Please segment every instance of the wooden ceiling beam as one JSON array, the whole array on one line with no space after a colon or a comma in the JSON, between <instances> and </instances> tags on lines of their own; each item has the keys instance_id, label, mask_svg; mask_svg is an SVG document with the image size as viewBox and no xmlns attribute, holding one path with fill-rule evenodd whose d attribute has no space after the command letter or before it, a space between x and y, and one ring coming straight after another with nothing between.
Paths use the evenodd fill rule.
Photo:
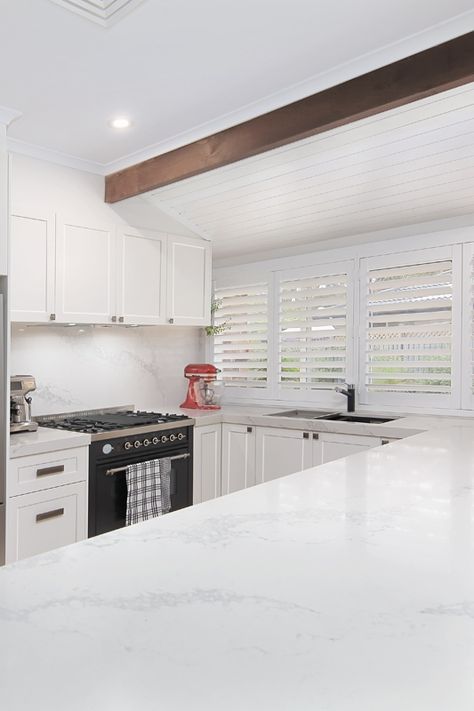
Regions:
<instances>
[{"instance_id":1,"label":"wooden ceiling beam","mask_svg":"<svg viewBox=\"0 0 474 711\"><path fill-rule=\"evenodd\" d=\"M111 204L241 160L299 140L453 88L474 81L474 31L365 74L202 139L134 165L107 176L105 180L105 201Z\"/></svg>"}]
</instances>

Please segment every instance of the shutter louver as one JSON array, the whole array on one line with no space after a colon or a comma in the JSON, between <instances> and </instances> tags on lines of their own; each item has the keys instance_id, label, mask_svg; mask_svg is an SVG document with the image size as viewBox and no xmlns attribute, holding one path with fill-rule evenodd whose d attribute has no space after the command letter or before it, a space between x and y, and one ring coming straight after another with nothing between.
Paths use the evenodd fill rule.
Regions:
<instances>
[{"instance_id":1,"label":"shutter louver","mask_svg":"<svg viewBox=\"0 0 474 711\"><path fill-rule=\"evenodd\" d=\"M221 377L226 386L249 388L265 388L267 383L268 339L268 284L259 284L250 286L217 289L214 296L221 304L215 314L214 322L216 326L227 326L226 330L214 336L214 361L216 366L221 369Z\"/></svg>"},{"instance_id":2,"label":"shutter louver","mask_svg":"<svg viewBox=\"0 0 474 711\"><path fill-rule=\"evenodd\" d=\"M279 303L279 382L281 387L301 390L332 389L336 384L344 382L346 377L346 340L347 294L348 274L343 274L308 277L282 281L280 286Z\"/></svg>"},{"instance_id":3,"label":"shutter louver","mask_svg":"<svg viewBox=\"0 0 474 711\"><path fill-rule=\"evenodd\" d=\"M451 391L453 270L451 259L429 263L373 269L368 271L367 293L367 314L365 382L368 392L385 392L415 394L421 393L428 394L449 395Z\"/></svg>"}]
</instances>

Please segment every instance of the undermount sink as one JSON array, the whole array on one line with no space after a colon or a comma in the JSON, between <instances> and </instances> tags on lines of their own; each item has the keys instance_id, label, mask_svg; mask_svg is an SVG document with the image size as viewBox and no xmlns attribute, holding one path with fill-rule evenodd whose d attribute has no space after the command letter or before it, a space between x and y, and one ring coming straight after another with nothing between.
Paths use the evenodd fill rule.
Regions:
<instances>
[{"instance_id":1,"label":"undermount sink","mask_svg":"<svg viewBox=\"0 0 474 711\"><path fill-rule=\"evenodd\" d=\"M320 419L328 417L337 413L329 411L307 410L302 410L294 409L296 410L282 411L284 412L273 413L269 416L275 416L296 418L301 419Z\"/></svg>"},{"instance_id":2,"label":"undermount sink","mask_svg":"<svg viewBox=\"0 0 474 711\"><path fill-rule=\"evenodd\" d=\"M270 416L274 416L287 417L301 419L317 419L333 421L346 422L377 424L381 424L395 420L396 418L388 418L366 415L368 416L350 414L348 413L337 413L325 411L311 410L301 410L295 409L271 414Z\"/></svg>"},{"instance_id":3,"label":"undermount sink","mask_svg":"<svg viewBox=\"0 0 474 711\"><path fill-rule=\"evenodd\" d=\"M362 416L340 413L324 416L320 418L325 420L347 422L362 423L377 424L381 424L393 421L398 418L387 418L372 416Z\"/></svg>"}]
</instances>

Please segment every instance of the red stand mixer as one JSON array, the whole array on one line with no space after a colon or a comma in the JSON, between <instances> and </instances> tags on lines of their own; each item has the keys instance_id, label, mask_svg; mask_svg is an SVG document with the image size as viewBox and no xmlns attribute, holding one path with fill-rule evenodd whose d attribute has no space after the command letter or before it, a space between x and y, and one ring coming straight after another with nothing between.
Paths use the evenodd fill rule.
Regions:
<instances>
[{"instance_id":1,"label":"red stand mixer","mask_svg":"<svg viewBox=\"0 0 474 711\"><path fill-rule=\"evenodd\" d=\"M220 409L219 398L220 400L219 386L216 384L217 376L220 370L211 364L188 364L184 370L184 375L189 381L188 389L185 401L179 407L186 409L196 409L213 410Z\"/></svg>"}]
</instances>

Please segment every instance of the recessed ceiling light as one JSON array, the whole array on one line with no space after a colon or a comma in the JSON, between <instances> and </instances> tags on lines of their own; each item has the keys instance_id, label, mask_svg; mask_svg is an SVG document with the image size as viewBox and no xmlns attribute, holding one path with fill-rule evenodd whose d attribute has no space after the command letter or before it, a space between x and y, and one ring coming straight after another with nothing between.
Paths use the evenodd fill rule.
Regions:
<instances>
[{"instance_id":1,"label":"recessed ceiling light","mask_svg":"<svg viewBox=\"0 0 474 711\"><path fill-rule=\"evenodd\" d=\"M125 129L130 127L131 125L131 120L126 117L118 117L116 118L115 118L110 121L110 125L112 128L119 129Z\"/></svg>"}]
</instances>

